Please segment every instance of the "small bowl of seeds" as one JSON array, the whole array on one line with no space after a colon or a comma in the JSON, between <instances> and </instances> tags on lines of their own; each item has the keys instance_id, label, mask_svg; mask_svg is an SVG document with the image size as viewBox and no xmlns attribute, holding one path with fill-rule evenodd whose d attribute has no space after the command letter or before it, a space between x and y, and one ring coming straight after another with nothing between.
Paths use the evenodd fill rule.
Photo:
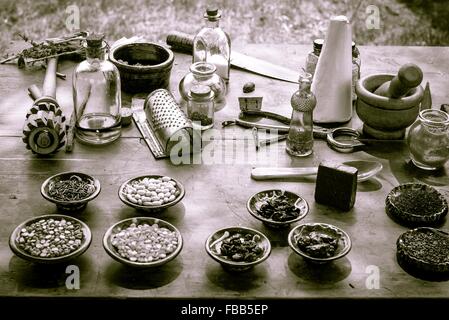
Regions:
<instances>
[{"instance_id":1,"label":"small bowl of seeds","mask_svg":"<svg viewBox=\"0 0 449 320\"><path fill-rule=\"evenodd\" d=\"M178 229L168 222L160 219L149 217L137 217L123 220L118 222L110 227L103 236L103 246L105 250L112 258L121 263L128 266L140 268L157 267L163 265L172 260L179 254L183 246L183 240L181 234Z\"/></svg>"},{"instance_id":2,"label":"small bowl of seeds","mask_svg":"<svg viewBox=\"0 0 449 320\"><path fill-rule=\"evenodd\" d=\"M18 256L26 260L37 263L50 264L63 263L71 259L78 257L86 251L90 245L92 238L91 232L88 226L83 222L75 218L64 215L44 215L29 219L17 226L11 234L9 241L9 245L12 251Z\"/></svg>"},{"instance_id":3,"label":"small bowl of seeds","mask_svg":"<svg viewBox=\"0 0 449 320\"><path fill-rule=\"evenodd\" d=\"M119 188L118 193L120 200L127 205L141 211L152 212L161 210L173 206L183 199L185 192L184 186L178 181L168 176L154 175L146 175L133 178L126 181Z\"/></svg>"},{"instance_id":4,"label":"small bowl of seeds","mask_svg":"<svg viewBox=\"0 0 449 320\"><path fill-rule=\"evenodd\" d=\"M101 188L99 180L87 174L79 172L64 172L52 176L45 180L41 187L41 193L44 198L49 201L55 203L58 209L66 212L79 211L86 207L87 203L97 197L100 192Z\"/></svg>"}]
</instances>

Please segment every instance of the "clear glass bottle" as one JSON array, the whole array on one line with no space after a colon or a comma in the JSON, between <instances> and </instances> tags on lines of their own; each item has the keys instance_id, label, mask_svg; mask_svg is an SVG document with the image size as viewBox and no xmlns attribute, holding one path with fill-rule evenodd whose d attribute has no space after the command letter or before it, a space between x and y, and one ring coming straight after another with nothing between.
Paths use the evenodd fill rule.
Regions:
<instances>
[{"instance_id":1,"label":"clear glass bottle","mask_svg":"<svg viewBox=\"0 0 449 320\"><path fill-rule=\"evenodd\" d=\"M195 85L191 87L191 88L187 105L187 111L188 117L192 122L193 126L201 130L205 130L213 127L214 123L214 94L209 86L201 85Z\"/></svg>"},{"instance_id":2,"label":"clear glass bottle","mask_svg":"<svg viewBox=\"0 0 449 320\"><path fill-rule=\"evenodd\" d=\"M92 34L86 40L86 55L87 59L79 64L75 69L72 82L73 90L74 111L76 119L76 136L81 142L98 145L109 143L119 138L121 130L121 100L120 79L119 72L115 65L105 59L105 52L106 44L103 40L103 35Z\"/></svg>"},{"instance_id":3,"label":"clear glass bottle","mask_svg":"<svg viewBox=\"0 0 449 320\"><path fill-rule=\"evenodd\" d=\"M179 91L182 98L186 103L189 98L189 94L192 87L199 84L209 86L214 94L214 105L215 110L219 110L223 108L226 103L226 86L222 78L215 73L216 69L215 65L207 62L195 62L190 67L190 72L184 76L181 80L179 84Z\"/></svg>"},{"instance_id":4,"label":"clear glass bottle","mask_svg":"<svg viewBox=\"0 0 449 320\"><path fill-rule=\"evenodd\" d=\"M359 51L355 43L356 42L352 42L352 101L356 101L357 97L355 90L355 87L357 82L360 78L361 60L360 52Z\"/></svg>"},{"instance_id":5,"label":"clear glass bottle","mask_svg":"<svg viewBox=\"0 0 449 320\"><path fill-rule=\"evenodd\" d=\"M292 95L291 101L291 105L293 109L291 119L289 132L287 138L286 151L293 156L303 157L312 154L313 150L313 110L316 104L316 99L314 95L311 91L311 74L305 74L300 77L299 84L299 90Z\"/></svg>"},{"instance_id":6,"label":"clear glass bottle","mask_svg":"<svg viewBox=\"0 0 449 320\"><path fill-rule=\"evenodd\" d=\"M315 39L313 42L313 51L309 53L306 59L306 66L305 71L313 76L316 68L321 50L324 43L324 39Z\"/></svg>"},{"instance_id":7,"label":"clear glass bottle","mask_svg":"<svg viewBox=\"0 0 449 320\"><path fill-rule=\"evenodd\" d=\"M193 45L193 63L201 61L212 63L216 66L216 73L224 80L227 86L229 81L230 67L231 41L229 35L220 28L219 23L221 16L220 12L216 9L209 9L209 7L204 15L206 22L206 26L202 28L194 38Z\"/></svg>"},{"instance_id":8,"label":"clear glass bottle","mask_svg":"<svg viewBox=\"0 0 449 320\"><path fill-rule=\"evenodd\" d=\"M443 167L449 158L449 115L443 111L435 109L428 109L420 111L418 119L412 124L408 132L407 141L412 161L419 168L427 170L435 170Z\"/></svg>"}]
</instances>

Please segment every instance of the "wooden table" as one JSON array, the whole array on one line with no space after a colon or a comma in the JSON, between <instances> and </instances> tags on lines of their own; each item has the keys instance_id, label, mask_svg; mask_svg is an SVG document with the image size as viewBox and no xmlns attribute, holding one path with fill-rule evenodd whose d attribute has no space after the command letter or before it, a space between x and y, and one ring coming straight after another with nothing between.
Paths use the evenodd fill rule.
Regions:
<instances>
[{"instance_id":1,"label":"wooden table","mask_svg":"<svg viewBox=\"0 0 449 320\"><path fill-rule=\"evenodd\" d=\"M349 154L338 153L328 148L325 142L316 140L313 155L305 159L293 159L285 153L285 141L255 152L249 130L233 127L221 129L221 121L236 118L239 112L237 97L244 83L252 80L264 94L263 109L289 115L291 108L289 102L296 85L261 77L232 69L227 107L216 113L215 151L223 155L215 165L197 164L175 166L167 160L155 160L134 126L124 128L120 139L109 146L99 147L76 144L72 154L61 151L51 158L40 158L25 149L21 136L24 117L31 104L25 89L33 83L42 84L44 70L20 70L14 65L1 65L0 73L0 297L113 297L174 298L281 298L449 297L448 282L430 282L417 279L403 271L396 261L396 238L407 229L395 223L385 214L384 201L389 191L398 184L415 181L431 184L449 197L448 165L438 173L426 173L418 170L408 163L408 152L404 143L398 143ZM75 170L94 175L101 181L102 192L78 217L89 225L93 233L93 242L86 253L70 263L80 267L80 290L68 290L65 285L66 277L65 266L54 267L34 265L14 256L8 246L9 234L19 223L34 216L56 213L56 207L40 195L40 185L48 176L67 170ZM186 196L182 202L158 215L179 228L185 241L184 248L176 259L165 266L154 270L129 270L110 258L102 248L102 237L108 227L119 220L140 215L120 201L117 195L118 186L128 178L146 173L168 175L180 180L186 186ZM353 242L352 250L346 257L326 266L310 266L291 251L286 240L288 230L270 230L247 213L245 203L251 195L267 188L283 188L299 193L309 202L310 212L303 222L324 222L337 225L349 233ZM314 179L257 182L250 179L251 166L317 166L323 159L341 161L352 159L378 159L385 167L376 178L359 185L355 207L345 214L314 202ZM424 81L430 81L435 108L449 100L448 47L361 47L362 75L378 72L395 72L402 63L415 62L424 69ZM268 260L244 274L229 274L206 254L203 243L217 228L240 224L257 229L268 235L274 248ZM304 65L309 46L277 45L247 45L239 50L298 70ZM178 82L188 70L190 56L176 53L171 79L171 89L178 98ZM72 112L71 81L58 81L58 99L67 116ZM370 288L370 276L379 268L379 288ZM67 62L60 64L59 69L70 77L74 64ZM355 117L351 125L358 128L361 124ZM129 103L129 97L124 96L124 104Z\"/></svg>"}]
</instances>

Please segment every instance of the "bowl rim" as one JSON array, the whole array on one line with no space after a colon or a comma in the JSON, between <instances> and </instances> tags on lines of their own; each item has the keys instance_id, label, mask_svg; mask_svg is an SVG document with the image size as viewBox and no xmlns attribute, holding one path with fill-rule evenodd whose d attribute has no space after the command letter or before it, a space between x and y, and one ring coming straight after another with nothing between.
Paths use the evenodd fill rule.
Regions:
<instances>
[{"instance_id":1,"label":"bowl rim","mask_svg":"<svg viewBox=\"0 0 449 320\"><path fill-rule=\"evenodd\" d=\"M426 217L436 217L440 219L444 217L444 213L448 211L449 207L447 202L444 196L435 188L425 183L421 183L409 182L410 183L405 183L398 185L391 189L386 198L386 207L390 206L394 208L398 212L401 217L395 216L401 220L407 219L404 217L415 218L425 223ZM393 194L398 191L405 189L409 189L415 187L424 188L432 192L436 193L443 204L443 208L439 211L429 215L425 216L403 211L398 208L395 204L393 200ZM426 227L425 225L421 227Z\"/></svg>"},{"instance_id":2,"label":"bowl rim","mask_svg":"<svg viewBox=\"0 0 449 320\"><path fill-rule=\"evenodd\" d=\"M172 180L176 182L177 186L176 186L180 192L180 194L173 201L169 202L156 206L147 206L143 205L135 204L126 199L122 194L123 188L132 181L134 180L146 178L146 177L151 178L157 177L160 178L164 177L166 175L149 174L134 177L127 180L121 184L118 190L118 195L120 200L125 204L135 209L139 209L145 211L162 209L167 208L173 206L179 202L184 198L185 194L185 188L182 183L181 183L176 179L169 176Z\"/></svg>"},{"instance_id":3,"label":"bowl rim","mask_svg":"<svg viewBox=\"0 0 449 320\"><path fill-rule=\"evenodd\" d=\"M288 239L288 243L291 249L296 253L309 260L317 262L329 262L343 257L349 253L352 248L352 242L349 235L342 229L334 225L327 223L313 222L306 223L300 224L293 228L289 233L287 239ZM347 244L345 248L338 254L334 256L326 258L321 258L313 257L304 252L298 248L298 246L293 243L293 237L297 230L306 226L318 226L335 229L343 234L346 239Z\"/></svg>"},{"instance_id":4,"label":"bowl rim","mask_svg":"<svg viewBox=\"0 0 449 320\"><path fill-rule=\"evenodd\" d=\"M88 225L82 221L74 217L66 215L60 214L48 214L30 218L24 221L17 226L15 228L11 233L9 239L9 245L11 250L18 256L26 260L34 262L43 263L56 263L63 262L70 259L74 258L82 254L89 248L92 241L92 233ZM33 222L38 221L44 219L51 219L62 219L74 221L79 224L80 224L85 238L80 247L74 251L66 255L55 257L47 258L34 256L20 249L16 242L17 235L21 229Z\"/></svg>"},{"instance_id":5,"label":"bowl rim","mask_svg":"<svg viewBox=\"0 0 449 320\"><path fill-rule=\"evenodd\" d=\"M115 223L107 229L103 236L102 244L104 249L109 256L115 260L125 265L144 268L149 267L157 267L165 264L174 259L178 256L181 251L183 247L183 238L181 232L172 224L165 220L154 217L150 217L141 216L137 217L133 217L124 219L119 221ZM120 225L129 222L131 223L133 220L140 221L145 221L152 224L162 222L163 226L159 227L168 227L171 231L175 231L177 235L178 239L178 245L176 249L165 258L150 262L144 262L132 261L120 256L113 247L112 244L110 246L108 241L113 234L114 229Z\"/></svg>"},{"instance_id":6,"label":"bowl rim","mask_svg":"<svg viewBox=\"0 0 449 320\"><path fill-rule=\"evenodd\" d=\"M113 46L109 53L109 60L113 63L121 68L125 69L134 70L138 69L144 71L149 71L157 69L165 68L173 64L174 58L174 54L172 50L165 46L154 42L148 41L137 41L135 42L125 43L117 45L118 46ZM148 46L153 46L164 51L168 54L168 58L161 63L155 65L151 65L135 66L119 62L115 57L115 53L119 50L123 49L127 47L138 46L143 46L141 45Z\"/></svg>"},{"instance_id":7,"label":"bowl rim","mask_svg":"<svg viewBox=\"0 0 449 320\"><path fill-rule=\"evenodd\" d=\"M240 267L253 266L258 264L266 260L271 254L272 248L271 243L269 239L266 235L259 231L255 229L247 227L239 226L230 226L228 227L220 228L208 236L205 242L205 249L209 256L221 264L232 267ZM251 262L240 262L228 260L220 257L213 253L210 247L210 243L213 237L214 236L219 233L223 233L226 231L231 231L235 231L240 230L249 232L255 234L259 235L267 244L267 248L259 259Z\"/></svg>"},{"instance_id":8,"label":"bowl rim","mask_svg":"<svg viewBox=\"0 0 449 320\"><path fill-rule=\"evenodd\" d=\"M288 225L296 222L301 220L307 216L310 210L308 202L302 197L298 194L294 192L288 190L282 189L265 189L267 190L260 191L252 195L248 200L246 204L247 209L252 216L261 221L269 224L282 226L283 225ZM306 209L302 215L301 214L297 217L293 219L285 221L277 221L263 217L256 212L251 208L251 203L253 199L260 194L264 193L273 192L277 192L281 192L288 193L297 197L296 203L300 198L305 204Z\"/></svg>"},{"instance_id":9,"label":"bowl rim","mask_svg":"<svg viewBox=\"0 0 449 320\"><path fill-rule=\"evenodd\" d=\"M86 203L96 198L99 194L101 190L101 184L99 180L93 176L82 172L76 171L65 171L51 176L44 181L41 185L40 191L42 196L47 200L56 204L67 205L73 205ZM68 201L60 200L55 199L50 196L45 189L51 180L63 175L81 175L86 176L93 180L95 187L95 191L90 195L84 199Z\"/></svg>"}]
</instances>

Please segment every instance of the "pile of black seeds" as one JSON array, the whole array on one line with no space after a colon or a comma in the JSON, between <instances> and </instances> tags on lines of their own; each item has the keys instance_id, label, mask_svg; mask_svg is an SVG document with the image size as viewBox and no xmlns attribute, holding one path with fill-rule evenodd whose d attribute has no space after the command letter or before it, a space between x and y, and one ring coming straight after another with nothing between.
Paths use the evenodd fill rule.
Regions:
<instances>
[{"instance_id":1,"label":"pile of black seeds","mask_svg":"<svg viewBox=\"0 0 449 320\"><path fill-rule=\"evenodd\" d=\"M449 236L440 233L436 231L428 230L415 231L407 232L401 236L402 241L406 251L409 255L417 259L433 264L448 263L449 261Z\"/></svg>"},{"instance_id":2,"label":"pile of black seeds","mask_svg":"<svg viewBox=\"0 0 449 320\"><path fill-rule=\"evenodd\" d=\"M399 210L406 213L418 215L431 215L442 211L444 207L444 204L437 192L429 192L428 190L420 189L409 189L401 191L401 194L393 198L392 201L393 205Z\"/></svg>"}]
</instances>

